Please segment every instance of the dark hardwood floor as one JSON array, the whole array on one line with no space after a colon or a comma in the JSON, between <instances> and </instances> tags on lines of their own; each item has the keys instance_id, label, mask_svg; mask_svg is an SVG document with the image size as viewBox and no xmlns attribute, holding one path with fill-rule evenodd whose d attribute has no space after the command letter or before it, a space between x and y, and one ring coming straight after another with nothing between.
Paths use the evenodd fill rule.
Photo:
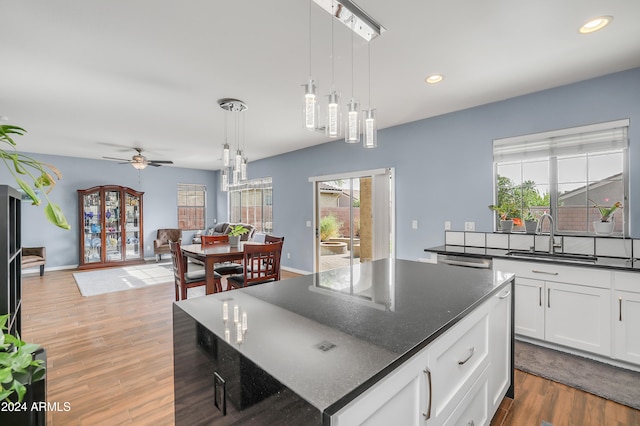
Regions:
<instances>
[{"instance_id":1,"label":"dark hardwood floor","mask_svg":"<svg viewBox=\"0 0 640 426\"><path fill-rule=\"evenodd\" d=\"M23 340L41 344L47 349L48 365L48 402L70 403L70 411L53 411L48 413L48 425L173 425L173 375L172 320L171 307L174 300L174 289L171 283L91 297L81 297L72 275L73 271L46 272L44 277L29 275L23 276ZM640 412L586 393L541 378L516 371L516 399L504 401L492 424L505 426L540 425L543 420L556 426L569 425L592 426L609 425L640 425ZM284 280L296 275L283 271Z\"/></svg>"}]
</instances>

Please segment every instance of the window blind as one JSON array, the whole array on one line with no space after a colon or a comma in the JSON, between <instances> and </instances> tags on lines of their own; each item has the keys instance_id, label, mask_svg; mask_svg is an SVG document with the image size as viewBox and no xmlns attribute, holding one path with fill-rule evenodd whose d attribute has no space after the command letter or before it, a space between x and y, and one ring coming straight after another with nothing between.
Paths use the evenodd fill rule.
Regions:
<instances>
[{"instance_id":1,"label":"window blind","mask_svg":"<svg viewBox=\"0 0 640 426\"><path fill-rule=\"evenodd\" d=\"M522 161L530 159L572 155L616 150L628 148L628 134L629 119L616 121L534 134L502 139L493 140L493 152L494 162Z\"/></svg>"}]
</instances>

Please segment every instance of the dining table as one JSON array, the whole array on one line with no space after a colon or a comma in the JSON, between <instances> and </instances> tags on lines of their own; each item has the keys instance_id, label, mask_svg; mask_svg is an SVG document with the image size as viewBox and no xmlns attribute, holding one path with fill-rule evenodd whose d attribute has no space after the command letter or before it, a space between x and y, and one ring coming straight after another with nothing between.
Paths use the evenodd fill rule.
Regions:
<instances>
[{"instance_id":1,"label":"dining table","mask_svg":"<svg viewBox=\"0 0 640 426\"><path fill-rule=\"evenodd\" d=\"M206 290L207 295L215 293L214 276L214 264L224 262L242 260L244 255L244 247L247 242L241 242L236 246L232 246L228 243L220 243L204 245L202 244L193 244L181 246L182 256L203 262L205 270Z\"/></svg>"}]
</instances>

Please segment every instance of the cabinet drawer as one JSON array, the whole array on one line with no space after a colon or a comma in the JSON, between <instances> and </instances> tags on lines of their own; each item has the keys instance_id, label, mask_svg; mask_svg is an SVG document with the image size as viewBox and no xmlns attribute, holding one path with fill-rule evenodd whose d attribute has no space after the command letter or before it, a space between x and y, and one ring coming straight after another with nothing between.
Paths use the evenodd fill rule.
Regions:
<instances>
[{"instance_id":1,"label":"cabinet drawer","mask_svg":"<svg viewBox=\"0 0 640 426\"><path fill-rule=\"evenodd\" d=\"M433 396L433 408L435 412L435 418L446 419L489 363L488 349L489 325L489 318L488 309L490 305L486 304L467 317L460 324L434 343L432 348L429 352L429 368L432 374Z\"/></svg>"},{"instance_id":2,"label":"cabinet drawer","mask_svg":"<svg viewBox=\"0 0 640 426\"><path fill-rule=\"evenodd\" d=\"M488 401L489 396L488 387L488 375L486 370L473 385L444 424L448 425L465 426L473 425L477 426L489 424Z\"/></svg>"},{"instance_id":3,"label":"cabinet drawer","mask_svg":"<svg viewBox=\"0 0 640 426\"><path fill-rule=\"evenodd\" d=\"M620 290L638 293L640 293L640 272L628 272L614 271L614 285L616 290Z\"/></svg>"},{"instance_id":4,"label":"cabinet drawer","mask_svg":"<svg viewBox=\"0 0 640 426\"><path fill-rule=\"evenodd\" d=\"M498 270L515 273L517 277L521 277L540 280L560 282L603 288L611 288L611 272L607 270L595 268L560 265L552 263L517 261L499 259L494 262L494 270Z\"/></svg>"}]
</instances>

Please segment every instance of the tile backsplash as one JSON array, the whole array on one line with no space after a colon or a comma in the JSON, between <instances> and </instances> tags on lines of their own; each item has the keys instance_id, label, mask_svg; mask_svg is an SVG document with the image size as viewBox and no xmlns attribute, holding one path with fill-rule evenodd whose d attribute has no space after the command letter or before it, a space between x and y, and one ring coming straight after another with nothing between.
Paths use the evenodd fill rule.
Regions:
<instances>
[{"instance_id":1,"label":"tile backsplash","mask_svg":"<svg viewBox=\"0 0 640 426\"><path fill-rule=\"evenodd\" d=\"M537 251L547 251L549 247L549 236L518 233L504 233L445 231L445 244L454 246L483 247L496 249L529 250L533 247ZM640 239L601 237L575 236L555 236L556 252L623 258L632 258L640 259Z\"/></svg>"}]
</instances>

